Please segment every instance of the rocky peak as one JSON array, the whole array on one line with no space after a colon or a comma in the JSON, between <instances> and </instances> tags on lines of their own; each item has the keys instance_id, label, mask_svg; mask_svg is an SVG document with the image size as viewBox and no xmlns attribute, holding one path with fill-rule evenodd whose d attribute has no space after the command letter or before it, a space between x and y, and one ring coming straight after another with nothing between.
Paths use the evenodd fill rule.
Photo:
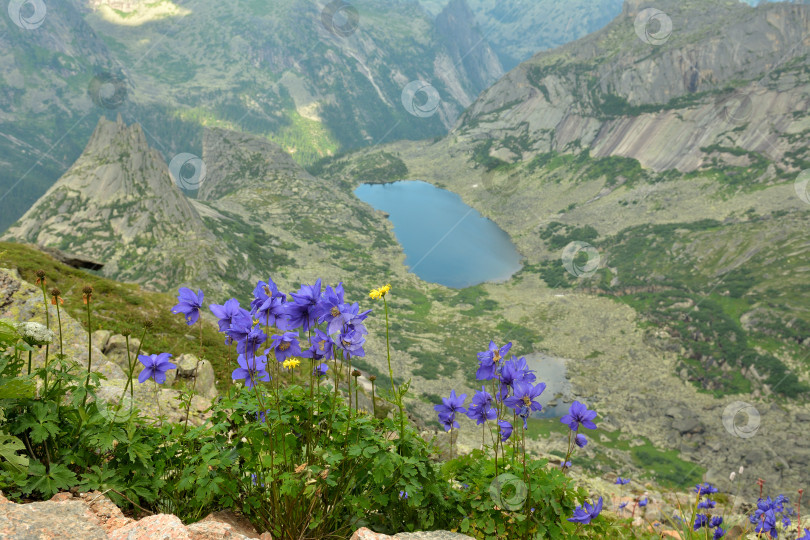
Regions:
<instances>
[{"instance_id":1,"label":"rocky peak","mask_svg":"<svg viewBox=\"0 0 810 540\"><path fill-rule=\"evenodd\" d=\"M200 200L210 201L218 199L227 194L251 186L259 187L280 176L287 177L292 176L309 175L306 171L292 159L280 146L260 136L214 128L205 130L203 137L203 160L206 164L207 174L198 194Z\"/></svg>"}]
</instances>

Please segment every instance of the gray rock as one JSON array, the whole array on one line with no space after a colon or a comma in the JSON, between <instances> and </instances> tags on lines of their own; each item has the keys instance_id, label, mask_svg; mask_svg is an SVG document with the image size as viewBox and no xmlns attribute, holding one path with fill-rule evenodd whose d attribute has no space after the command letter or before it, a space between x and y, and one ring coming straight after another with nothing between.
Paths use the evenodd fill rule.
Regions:
<instances>
[{"instance_id":1,"label":"gray rock","mask_svg":"<svg viewBox=\"0 0 810 540\"><path fill-rule=\"evenodd\" d=\"M104 351L111 336L111 332L107 330L100 329L92 332L92 339L93 345Z\"/></svg>"},{"instance_id":2,"label":"gray rock","mask_svg":"<svg viewBox=\"0 0 810 540\"><path fill-rule=\"evenodd\" d=\"M110 336L104 349L104 353L110 361L115 363L125 372L129 369L126 339L123 335L118 334ZM140 343L139 339L130 336L129 341L129 355L134 363L138 361L136 355ZM147 354L143 351L140 351L140 354Z\"/></svg>"},{"instance_id":3,"label":"gray rock","mask_svg":"<svg viewBox=\"0 0 810 540\"><path fill-rule=\"evenodd\" d=\"M0 538L15 539L64 538L80 538L84 540L107 540L107 535L84 503L77 501L55 502L47 501L21 505L9 502L0 502Z\"/></svg>"},{"instance_id":4,"label":"gray rock","mask_svg":"<svg viewBox=\"0 0 810 540\"><path fill-rule=\"evenodd\" d=\"M175 385L179 380L183 381L190 389L194 384L194 390L196 394L210 398L216 397L217 393L215 384L216 380L212 364L207 360L203 359L198 362L198 358L194 355L188 354L184 354L173 360L178 368L167 373L167 384Z\"/></svg>"}]
</instances>

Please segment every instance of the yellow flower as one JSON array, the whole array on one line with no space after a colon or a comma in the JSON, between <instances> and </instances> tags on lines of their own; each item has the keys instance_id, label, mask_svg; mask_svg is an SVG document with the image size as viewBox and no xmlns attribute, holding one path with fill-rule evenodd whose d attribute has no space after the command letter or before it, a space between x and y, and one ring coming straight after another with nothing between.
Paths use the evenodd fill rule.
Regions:
<instances>
[{"instance_id":1,"label":"yellow flower","mask_svg":"<svg viewBox=\"0 0 810 540\"><path fill-rule=\"evenodd\" d=\"M372 289L368 295L373 299L379 299L385 296L387 292L389 292L391 288L391 284L387 284L377 289Z\"/></svg>"},{"instance_id":2,"label":"yellow flower","mask_svg":"<svg viewBox=\"0 0 810 540\"><path fill-rule=\"evenodd\" d=\"M283 367L285 368L292 369L298 367L301 361L295 358L287 358L283 363Z\"/></svg>"}]
</instances>

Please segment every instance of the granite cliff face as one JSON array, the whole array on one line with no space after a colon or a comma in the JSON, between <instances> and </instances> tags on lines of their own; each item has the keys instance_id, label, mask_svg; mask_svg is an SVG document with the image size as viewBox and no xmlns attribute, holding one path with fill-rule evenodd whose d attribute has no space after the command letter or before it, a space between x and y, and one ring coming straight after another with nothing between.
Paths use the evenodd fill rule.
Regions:
<instances>
[{"instance_id":1,"label":"granite cliff face","mask_svg":"<svg viewBox=\"0 0 810 540\"><path fill-rule=\"evenodd\" d=\"M472 143L493 139L489 154L510 161L525 161L542 152L575 152L587 148L593 157L619 156L637 159L645 169L691 172L710 164L736 166L750 163L750 157L723 151L728 146L773 160L786 172L796 173L802 169L807 158L802 141L809 128L810 95L805 61L810 45L810 8L801 4L766 4L755 9L740 3L714 1L700 2L663 2L657 5L672 28L657 28L642 41L634 24L644 3L626 1L622 15L605 28L571 44L539 54L512 71L488 90L467 110L453 132L458 139Z\"/></svg>"}]
</instances>

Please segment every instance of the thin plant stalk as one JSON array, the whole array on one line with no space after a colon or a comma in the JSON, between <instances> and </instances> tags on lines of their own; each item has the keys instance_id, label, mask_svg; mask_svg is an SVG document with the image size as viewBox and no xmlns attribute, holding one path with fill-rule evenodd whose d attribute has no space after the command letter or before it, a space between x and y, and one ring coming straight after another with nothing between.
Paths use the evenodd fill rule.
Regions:
<instances>
[{"instance_id":1,"label":"thin plant stalk","mask_svg":"<svg viewBox=\"0 0 810 540\"><path fill-rule=\"evenodd\" d=\"M82 403L82 407L85 406L87 398L87 392L86 388L89 383L90 373L91 375L92 355L92 323L90 306L91 298L91 293L85 293L85 301L88 325L88 362L87 375L85 383L85 391Z\"/></svg>"},{"instance_id":2,"label":"thin plant stalk","mask_svg":"<svg viewBox=\"0 0 810 540\"><path fill-rule=\"evenodd\" d=\"M390 344L389 333L389 320L387 302L384 294L382 297L384 304L386 327L386 340L387 360L392 390L392 395L396 400L400 413L400 448L402 448L404 441L404 413L402 401L402 396L397 394L394 384L394 379L391 364Z\"/></svg>"},{"instance_id":3,"label":"thin plant stalk","mask_svg":"<svg viewBox=\"0 0 810 540\"><path fill-rule=\"evenodd\" d=\"M50 321L46 290L46 281L44 276L40 281L43 298L43 303L45 308L46 320L46 326L49 331L50 329ZM47 391L48 379L49 348L49 343L45 343L45 370L43 388L43 394ZM60 339L61 341L61 334Z\"/></svg>"},{"instance_id":4,"label":"thin plant stalk","mask_svg":"<svg viewBox=\"0 0 810 540\"><path fill-rule=\"evenodd\" d=\"M200 341L200 357L198 358L195 366L191 391L188 396L186 403L186 412L183 433L185 434L187 427L190 414L190 407L196 387L196 383L198 376L198 372L203 353L203 334L202 317L198 321L200 329L199 339Z\"/></svg>"}]
</instances>

